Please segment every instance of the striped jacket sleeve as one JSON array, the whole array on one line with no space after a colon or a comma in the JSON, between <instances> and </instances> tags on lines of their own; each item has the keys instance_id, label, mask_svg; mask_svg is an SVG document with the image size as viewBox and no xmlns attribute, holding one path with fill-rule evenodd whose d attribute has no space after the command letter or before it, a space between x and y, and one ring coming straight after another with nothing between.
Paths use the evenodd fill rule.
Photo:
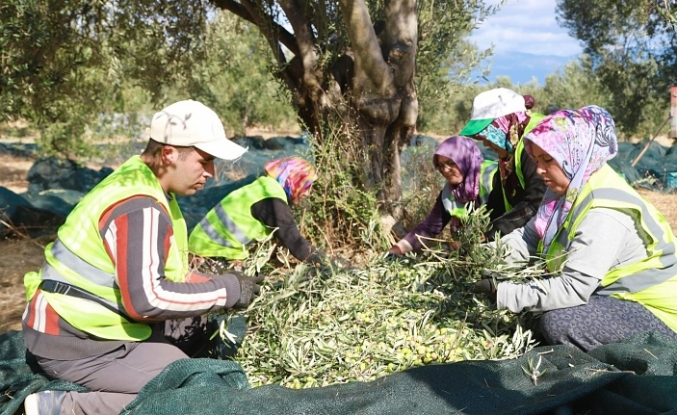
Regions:
<instances>
[{"instance_id":1,"label":"striped jacket sleeve","mask_svg":"<svg viewBox=\"0 0 677 415\"><path fill-rule=\"evenodd\" d=\"M239 282L233 274L210 276L190 270L184 282L175 282L165 278L165 264L173 238L171 218L163 207L153 199L145 196L137 196L120 202L109 209L102 217L99 223L99 229L106 249L115 266L115 276L126 312L133 318L144 321L153 321L191 317L233 306L239 298L240 292Z\"/></svg>"}]
</instances>

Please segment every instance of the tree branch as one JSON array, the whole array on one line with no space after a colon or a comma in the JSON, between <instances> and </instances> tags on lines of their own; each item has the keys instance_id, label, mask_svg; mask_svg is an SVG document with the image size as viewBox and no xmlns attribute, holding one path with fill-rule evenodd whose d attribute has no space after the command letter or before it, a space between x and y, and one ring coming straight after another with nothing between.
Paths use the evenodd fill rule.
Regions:
<instances>
[{"instance_id":1,"label":"tree branch","mask_svg":"<svg viewBox=\"0 0 677 415\"><path fill-rule=\"evenodd\" d=\"M294 59L288 62L280 43L289 49L295 56L299 56L299 50L296 44L296 40L294 36L281 26L275 22L274 18L259 7L250 0L242 0L240 3L233 0L209 0L214 6L231 12L257 26L266 39L280 68L281 69L274 74L284 82L285 82L296 103L303 99L299 91L299 86L298 81L303 71L295 65Z\"/></svg>"},{"instance_id":2,"label":"tree branch","mask_svg":"<svg viewBox=\"0 0 677 415\"><path fill-rule=\"evenodd\" d=\"M416 7L416 0L391 0L386 3L385 9L386 21L386 36L387 42L390 47L388 51L388 62L395 67L395 77L394 82L399 87L405 87L409 85L414 85L411 81L414 75L417 44L417 33L418 29Z\"/></svg>"},{"instance_id":3,"label":"tree branch","mask_svg":"<svg viewBox=\"0 0 677 415\"><path fill-rule=\"evenodd\" d=\"M366 78L357 78L357 81L369 81L369 85L359 85L358 88L368 92L377 93L383 96L390 96L393 92L389 90L392 83L392 75L387 64L383 58L381 49L366 5L364 0L339 0L344 20L348 29L348 34L354 54L355 66L355 73L365 73Z\"/></svg>"},{"instance_id":4,"label":"tree branch","mask_svg":"<svg viewBox=\"0 0 677 415\"><path fill-rule=\"evenodd\" d=\"M243 19L258 26L257 22L254 19L244 7L239 3L232 0L210 0L211 4L220 9L229 11Z\"/></svg>"},{"instance_id":5,"label":"tree branch","mask_svg":"<svg viewBox=\"0 0 677 415\"><path fill-rule=\"evenodd\" d=\"M278 53L283 54L277 42L281 43L294 54L298 54L299 52L294 35L290 33L283 27L275 22L272 16L266 13L256 5L250 1L237 2L233 0L210 0L211 4L223 10L227 10L257 26L261 32L269 41L279 63L282 64L286 63L286 58L281 60L279 58ZM265 16L265 20L261 18Z\"/></svg>"},{"instance_id":6,"label":"tree branch","mask_svg":"<svg viewBox=\"0 0 677 415\"><path fill-rule=\"evenodd\" d=\"M337 33L336 27L332 25L332 29L331 30L327 28L329 21L333 24L336 20L331 16L335 16L336 12L339 8L338 4L328 4L326 0L296 0L301 5L300 9L304 15L304 19L309 22L311 22L311 28L314 30L315 42L320 44L321 48L330 48L330 46L326 43L328 39L328 31L331 31L331 35L336 35Z\"/></svg>"},{"instance_id":7,"label":"tree branch","mask_svg":"<svg viewBox=\"0 0 677 415\"><path fill-rule=\"evenodd\" d=\"M316 66L320 52L316 51L315 37L311 30L310 21L307 20L303 9L297 0L278 0L280 6L285 13L288 20L292 26L300 52L297 56L302 66L302 86L306 89L303 92L307 93L311 98L315 102L321 107L326 105L325 92L318 80L316 72L317 70Z\"/></svg>"},{"instance_id":8,"label":"tree branch","mask_svg":"<svg viewBox=\"0 0 677 415\"><path fill-rule=\"evenodd\" d=\"M309 73L314 69L318 54L315 49L315 39L313 34L310 29L310 23L304 19L302 11L297 1L293 0L278 0L279 3L292 27L304 69L304 72Z\"/></svg>"}]
</instances>

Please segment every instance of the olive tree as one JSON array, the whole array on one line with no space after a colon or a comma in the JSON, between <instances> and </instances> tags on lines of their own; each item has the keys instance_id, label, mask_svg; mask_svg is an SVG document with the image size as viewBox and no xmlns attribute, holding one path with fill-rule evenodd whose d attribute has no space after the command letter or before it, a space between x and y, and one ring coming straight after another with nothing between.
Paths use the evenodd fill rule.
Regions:
<instances>
[{"instance_id":1,"label":"olive tree","mask_svg":"<svg viewBox=\"0 0 677 415\"><path fill-rule=\"evenodd\" d=\"M676 2L672 0L631 0L620 2L613 0L596 0L589 2L581 2L573 0L557 0L558 20L572 35L583 43L585 52L591 59L592 71L602 87L610 96L609 109L627 134L633 134L641 130L642 124L660 124L665 118L669 101L668 88L676 80L677 66L677 35L673 19Z\"/></svg>"},{"instance_id":2,"label":"olive tree","mask_svg":"<svg viewBox=\"0 0 677 415\"><path fill-rule=\"evenodd\" d=\"M426 0L201 0L188 2L175 0L114 0L94 2L87 0L7 0L0 3L0 54L3 76L0 80L0 101L5 110L4 116L21 116L38 122L63 140L62 150L66 152L76 146L85 129L87 115L121 105L121 92L130 86L147 91L156 104L166 100L167 87L178 84L191 85L190 80L207 78L194 75L210 55L207 29L217 10L229 12L256 26L267 42L273 61L270 69L287 90L299 120L320 145L336 129L347 132L345 139L358 141L366 152L365 184L377 193L386 211L401 195L399 153L415 130L421 102L431 102L448 92L450 66L459 62L475 62L481 58L470 48L457 48L479 20L495 11L495 7L486 7L482 0L454 2ZM65 118L75 119L74 113L83 115L77 123L62 123Z\"/></svg>"}]
</instances>

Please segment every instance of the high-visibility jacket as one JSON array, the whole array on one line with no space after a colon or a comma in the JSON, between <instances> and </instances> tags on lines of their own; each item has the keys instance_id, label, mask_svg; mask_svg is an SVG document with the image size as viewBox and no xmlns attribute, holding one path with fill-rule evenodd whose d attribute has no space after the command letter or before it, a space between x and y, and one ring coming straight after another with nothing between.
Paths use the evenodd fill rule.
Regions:
<instances>
[{"instance_id":1,"label":"high-visibility jacket","mask_svg":"<svg viewBox=\"0 0 677 415\"><path fill-rule=\"evenodd\" d=\"M191 253L207 257L221 257L233 260L240 260L248 257L247 245L253 241L265 239L276 229L271 228L252 216L251 209L252 205L266 198L276 198L288 203L287 196L283 188L275 179L268 176L262 176L250 184L230 193L206 215L192 231L189 238L189 249Z\"/></svg>"},{"instance_id":2,"label":"high-visibility jacket","mask_svg":"<svg viewBox=\"0 0 677 415\"><path fill-rule=\"evenodd\" d=\"M601 282L601 287L596 293L630 301L635 301L645 306L667 325L677 332L677 260L675 238L668 223L662 215L654 206L648 203L620 176L610 166L606 165L592 175L575 200L567 217L549 248L545 257L548 268L552 273L561 270L567 258L567 250L575 236L577 227L590 209L602 207L606 208L632 210L637 229L641 229L646 236L647 259L609 270ZM538 252L542 251L544 245L540 242Z\"/></svg>"},{"instance_id":3,"label":"high-visibility jacket","mask_svg":"<svg viewBox=\"0 0 677 415\"><path fill-rule=\"evenodd\" d=\"M164 267L165 278L177 282L184 282L188 269L187 228L176 199L169 201L155 175L139 156L134 156L90 191L68 216L65 223L58 231L58 239L45 248L46 260L42 270L25 274L24 281L29 302L43 281L55 281L69 285L93 295L98 301L89 300L55 292L42 291L43 296L60 317L79 330L101 339L139 341L147 339L151 333L151 327L147 324L129 320L126 316L115 277L115 267L105 248L99 229L99 219L112 205L134 196L141 195L151 197L164 207L171 217L173 235Z\"/></svg>"},{"instance_id":4,"label":"high-visibility jacket","mask_svg":"<svg viewBox=\"0 0 677 415\"><path fill-rule=\"evenodd\" d=\"M493 177L497 170L498 164L494 161L486 160L481 164L479 184L479 198L481 204L486 204L490 192L491 192L493 181ZM442 191L441 198L444 209L453 217L460 219L465 218L468 213L465 205L456 200L453 196L449 187L450 186L445 186Z\"/></svg>"},{"instance_id":5,"label":"high-visibility jacket","mask_svg":"<svg viewBox=\"0 0 677 415\"><path fill-rule=\"evenodd\" d=\"M525 147L523 137L536 127L545 116L545 115L538 113L533 113L523 133L522 137L520 137L516 146L514 155L515 171L520 185L522 189L526 188L524 176L522 169L521 162L522 157ZM513 207L509 202L506 193L505 188L501 187L502 191L506 212L511 210Z\"/></svg>"}]
</instances>

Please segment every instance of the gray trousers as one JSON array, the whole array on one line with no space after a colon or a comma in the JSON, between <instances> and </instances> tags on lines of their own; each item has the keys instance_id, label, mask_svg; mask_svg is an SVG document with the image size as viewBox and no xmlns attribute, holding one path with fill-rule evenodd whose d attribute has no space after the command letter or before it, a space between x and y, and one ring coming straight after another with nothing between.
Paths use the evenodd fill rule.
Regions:
<instances>
[{"instance_id":1,"label":"gray trousers","mask_svg":"<svg viewBox=\"0 0 677 415\"><path fill-rule=\"evenodd\" d=\"M142 387L171 363L177 360L201 354L202 349L206 349L208 337L211 333L206 333L206 318L197 317L181 321L166 321L164 336L160 335L144 342L128 343L119 348L108 353L76 360L56 360L37 357L38 364L50 378L74 382L93 391L85 393L68 392L61 408L61 414L118 414L135 399Z\"/></svg>"}]
</instances>

